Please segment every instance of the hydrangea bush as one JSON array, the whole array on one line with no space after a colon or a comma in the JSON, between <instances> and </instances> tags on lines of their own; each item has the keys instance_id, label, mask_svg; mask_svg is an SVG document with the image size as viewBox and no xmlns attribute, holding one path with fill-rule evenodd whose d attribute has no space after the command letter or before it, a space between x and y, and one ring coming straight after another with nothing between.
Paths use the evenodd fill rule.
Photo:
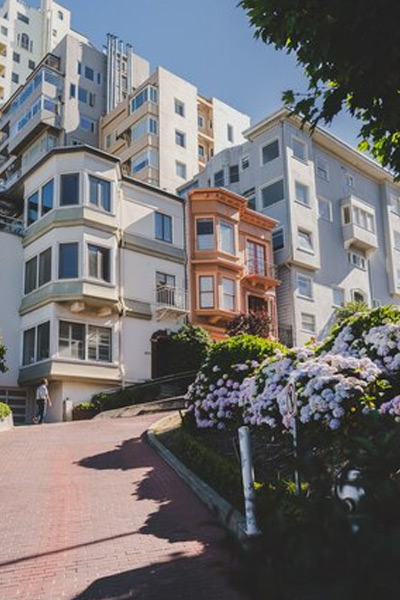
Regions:
<instances>
[{"instance_id":1,"label":"hydrangea bush","mask_svg":"<svg viewBox=\"0 0 400 600\"><path fill-rule=\"evenodd\" d=\"M250 335L242 335L214 344L207 359L198 373L194 383L189 387L186 397L188 411L193 413L198 428L213 428L224 429L229 425L237 425L243 422L242 408L240 404L241 392L241 385L244 379L250 376L266 357L275 356L277 352L281 355L287 351L286 347L274 341Z\"/></svg>"}]
</instances>

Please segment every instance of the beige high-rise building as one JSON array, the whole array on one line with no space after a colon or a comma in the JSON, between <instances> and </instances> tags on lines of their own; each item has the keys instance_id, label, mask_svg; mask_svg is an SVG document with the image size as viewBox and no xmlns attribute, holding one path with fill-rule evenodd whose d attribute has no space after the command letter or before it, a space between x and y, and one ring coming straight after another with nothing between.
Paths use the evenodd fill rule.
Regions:
<instances>
[{"instance_id":1,"label":"beige high-rise building","mask_svg":"<svg viewBox=\"0 0 400 600\"><path fill-rule=\"evenodd\" d=\"M250 125L250 117L215 98L208 99L200 95L196 86L159 66L154 73L137 89L101 120L100 129L100 144L103 149L121 158L124 172L138 179L169 191L173 191L201 170L215 153L243 142L242 132Z\"/></svg>"}]
</instances>

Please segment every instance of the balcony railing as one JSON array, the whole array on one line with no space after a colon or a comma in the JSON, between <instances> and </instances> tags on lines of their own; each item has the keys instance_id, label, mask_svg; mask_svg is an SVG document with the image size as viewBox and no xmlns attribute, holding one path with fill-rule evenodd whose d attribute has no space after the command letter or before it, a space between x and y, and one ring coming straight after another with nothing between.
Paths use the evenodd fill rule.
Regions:
<instances>
[{"instance_id":1,"label":"balcony railing","mask_svg":"<svg viewBox=\"0 0 400 600\"><path fill-rule=\"evenodd\" d=\"M19 219L13 218L3 214L0 214L0 231L11 233L22 236L24 235L24 228L23 221Z\"/></svg>"},{"instance_id":2,"label":"balcony railing","mask_svg":"<svg viewBox=\"0 0 400 600\"><path fill-rule=\"evenodd\" d=\"M244 276L257 276L264 277L272 279L277 279L277 269L274 264L268 263L262 260L258 260L255 258L247 258L245 262L244 269Z\"/></svg>"},{"instance_id":3,"label":"balcony railing","mask_svg":"<svg viewBox=\"0 0 400 600\"><path fill-rule=\"evenodd\" d=\"M156 304L160 307L164 307L186 311L187 307L187 291L171 286L164 285L162 286L158 286L156 290Z\"/></svg>"}]
</instances>

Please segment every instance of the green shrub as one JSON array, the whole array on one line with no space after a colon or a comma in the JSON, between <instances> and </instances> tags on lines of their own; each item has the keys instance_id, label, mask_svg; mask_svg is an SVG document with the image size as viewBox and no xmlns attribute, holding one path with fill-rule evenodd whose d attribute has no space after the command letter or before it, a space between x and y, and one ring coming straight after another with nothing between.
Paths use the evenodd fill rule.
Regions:
<instances>
[{"instance_id":1,"label":"green shrub","mask_svg":"<svg viewBox=\"0 0 400 600\"><path fill-rule=\"evenodd\" d=\"M121 408L128 406L149 402L156 400L160 392L160 387L158 384L150 383L123 389L116 392L110 393L101 393L97 394L93 397L91 402L99 411L110 410Z\"/></svg>"},{"instance_id":2,"label":"green shrub","mask_svg":"<svg viewBox=\"0 0 400 600\"><path fill-rule=\"evenodd\" d=\"M227 332L230 337L246 334L267 338L271 332L272 317L265 311L255 311L247 314L244 313L240 314L230 321L227 326Z\"/></svg>"},{"instance_id":3,"label":"green shrub","mask_svg":"<svg viewBox=\"0 0 400 600\"><path fill-rule=\"evenodd\" d=\"M74 405L74 410L79 411L91 411L98 410L98 407L96 403L92 402L83 402L76 405Z\"/></svg>"},{"instance_id":4,"label":"green shrub","mask_svg":"<svg viewBox=\"0 0 400 600\"><path fill-rule=\"evenodd\" d=\"M4 420L5 419L11 414L12 414L11 408L6 404L0 402L0 420Z\"/></svg>"}]
</instances>

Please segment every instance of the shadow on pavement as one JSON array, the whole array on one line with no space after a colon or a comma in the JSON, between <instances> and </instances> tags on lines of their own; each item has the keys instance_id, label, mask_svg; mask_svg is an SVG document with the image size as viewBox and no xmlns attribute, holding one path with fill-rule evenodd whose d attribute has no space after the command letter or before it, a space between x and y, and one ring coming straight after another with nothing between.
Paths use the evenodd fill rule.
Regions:
<instances>
[{"instance_id":1,"label":"shadow on pavement","mask_svg":"<svg viewBox=\"0 0 400 600\"><path fill-rule=\"evenodd\" d=\"M236 550L235 543L227 553L226 536L219 523L211 516L187 487L149 446L146 437L126 440L113 450L83 459L77 463L80 467L102 470L106 469L121 470L148 469L139 481L133 482L132 507L134 511L135 502L150 501L157 504L157 509L149 513L143 526L138 530L138 534L151 536L168 541L163 558L167 555L171 559L96 580L82 593L73 600L123 600L127 599L160 600L235 600L242 598L228 585L228 579L233 570L232 558ZM144 550L144 557L149 563L154 557Z\"/></svg>"}]
</instances>

